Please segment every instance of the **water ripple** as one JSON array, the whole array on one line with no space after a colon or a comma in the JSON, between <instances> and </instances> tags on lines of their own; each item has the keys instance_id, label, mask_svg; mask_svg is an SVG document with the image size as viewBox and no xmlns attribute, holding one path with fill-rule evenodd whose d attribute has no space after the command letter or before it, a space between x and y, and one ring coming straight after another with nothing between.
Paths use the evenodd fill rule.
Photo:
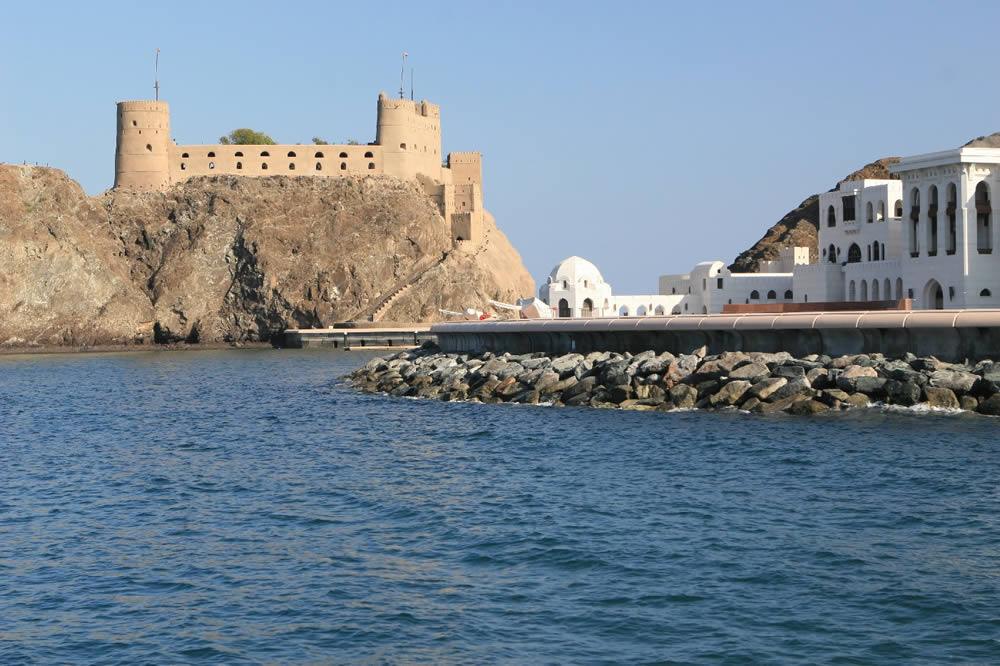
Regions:
<instances>
[{"instance_id":1,"label":"water ripple","mask_svg":"<svg viewBox=\"0 0 1000 666\"><path fill-rule=\"evenodd\" d=\"M871 409L814 419L689 411L669 414L402 400L352 393L337 377L370 358L363 353L256 351L0 357L0 663L48 662L155 663L495 662L986 663L1000 655L999 452L992 420L924 410Z\"/></svg>"}]
</instances>

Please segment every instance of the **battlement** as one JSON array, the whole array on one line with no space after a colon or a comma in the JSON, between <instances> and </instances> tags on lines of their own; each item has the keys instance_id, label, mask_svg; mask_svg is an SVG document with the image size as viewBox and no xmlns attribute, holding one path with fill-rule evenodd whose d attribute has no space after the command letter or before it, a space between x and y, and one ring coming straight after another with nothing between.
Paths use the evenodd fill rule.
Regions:
<instances>
[{"instance_id":1,"label":"battlement","mask_svg":"<svg viewBox=\"0 0 1000 666\"><path fill-rule=\"evenodd\" d=\"M378 98L375 142L364 145L274 145L178 145L171 140L169 104L160 101L134 100L118 102L115 187L140 191L161 190L192 177L209 175L264 176L275 175L329 177L384 175L421 182L426 192L438 203L444 218L453 225L455 239L478 240L482 228L481 155L476 152L451 153L443 166L441 154L440 107L425 100L389 99L383 91Z\"/></svg>"}]
</instances>

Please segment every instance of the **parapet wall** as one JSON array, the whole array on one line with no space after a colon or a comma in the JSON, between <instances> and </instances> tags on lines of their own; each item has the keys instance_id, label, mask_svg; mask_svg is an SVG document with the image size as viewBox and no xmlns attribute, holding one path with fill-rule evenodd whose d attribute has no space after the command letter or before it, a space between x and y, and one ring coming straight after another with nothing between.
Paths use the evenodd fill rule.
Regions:
<instances>
[{"instance_id":1,"label":"parapet wall","mask_svg":"<svg viewBox=\"0 0 1000 666\"><path fill-rule=\"evenodd\" d=\"M327 177L340 177L350 175L380 175L384 173L381 146L365 145L296 145L205 145L171 146L169 150L170 182L179 182L194 176L211 175L242 175L246 176L297 175Z\"/></svg>"},{"instance_id":2,"label":"parapet wall","mask_svg":"<svg viewBox=\"0 0 1000 666\"><path fill-rule=\"evenodd\" d=\"M648 350L690 353L705 346L709 355L729 351L788 352L798 357L816 354L835 356L875 352L896 358L908 352L921 356L933 356L948 361L1000 359L1000 310L938 310L905 312L901 311L822 313L752 314L597 319L505 321L436 324L431 330L444 352L468 353L485 351L519 353L541 352L552 353L607 351L639 353Z\"/></svg>"}]
</instances>

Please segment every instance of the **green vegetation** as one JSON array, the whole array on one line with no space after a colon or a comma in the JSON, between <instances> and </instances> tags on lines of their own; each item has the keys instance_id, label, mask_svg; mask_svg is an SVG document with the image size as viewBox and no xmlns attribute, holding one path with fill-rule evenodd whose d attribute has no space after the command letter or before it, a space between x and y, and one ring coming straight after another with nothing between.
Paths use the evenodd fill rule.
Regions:
<instances>
[{"instance_id":1,"label":"green vegetation","mask_svg":"<svg viewBox=\"0 0 1000 666\"><path fill-rule=\"evenodd\" d=\"M313 144L318 145L328 145L328 142L318 137L313 137L312 140Z\"/></svg>"},{"instance_id":2,"label":"green vegetation","mask_svg":"<svg viewBox=\"0 0 1000 666\"><path fill-rule=\"evenodd\" d=\"M222 145L272 145L276 143L271 137L261 132L258 132L248 128L234 129L228 136L222 136L219 140Z\"/></svg>"}]
</instances>

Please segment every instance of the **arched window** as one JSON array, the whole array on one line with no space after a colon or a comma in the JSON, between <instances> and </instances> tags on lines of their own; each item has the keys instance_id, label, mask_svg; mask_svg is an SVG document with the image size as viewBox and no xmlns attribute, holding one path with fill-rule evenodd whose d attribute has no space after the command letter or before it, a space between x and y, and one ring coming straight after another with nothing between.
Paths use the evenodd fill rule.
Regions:
<instances>
[{"instance_id":1,"label":"arched window","mask_svg":"<svg viewBox=\"0 0 1000 666\"><path fill-rule=\"evenodd\" d=\"M296 153L294 151L290 151L287 153L287 157L296 157Z\"/></svg>"},{"instance_id":2,"label":"arched window","mask_svg":"<svg viewBox=\"0 0 1000 666\"><path fill-rule=\"evenodd\" d=\"M871 301L880 301L879 286L879 281L876 279L872 281L871 288Z\"/></svg>"},{"instance_id":3,"label":"arched window","mask_svg":"<svg viewBox=\"0 0 1000 666\"><path fill-rule=\"evenodd\" d=\"M372 158L374 157L372 152L370 151L366 152L365 151L364 157L367 158Z\"/></svg>"},{"instance_id":4,"label":"arched window","mask_svg":"<svg viewBox=\"0 0 1000 666\"><path fill-rule=\"evenodd\" d=\"M268 168L268 166L266 162L264 162L263 164L262 162L261 169L263 170L267 170Z\"/></svg>"},{"instance_id":5,"label":"arched window","mask_svg":"<svg viewBox=\"0 0 1000 666\"><path fill-rule=\"evenodd\" d=\"M209 153L208 151L207 157L212 158L213 158L216 156L214 152L215 151L210 151Z\"/></svg>"},{"instance_id":6,"label":"arched window","mask_svg":"<svg viewBox=\"0 0 1000 666\"><path fill-rule=\"evenodd\" d=\"M189 154L186 152L182 154L182 158L189 158Z\"/></svg>"},{"instance_id":7,"label":"arched window","mask_svg":"<svg viewBox=\"0 0 1000 666\"><path fill-rule=\"evenodd\" d=\"M151 144L146 144L146 150L150 152L152 151L152 148Z\"/></svg>"},{"instance_id":8,"label":"arched window","mask_svg":"<svg viewBox=\"0 0 1000 666\"><path fill-rule=\"evenodd\" d=\"M854 279L849 282L848 296L848 300L852 302L856 300L856 285Z\"/></svg>"},{"instance_id":9,"label":"arched window","mask_svg":"<svg viewBox=\"0 0 1000 666\"><path fill-rule=\"evenodd\" d=\"M565 299L560 299L558 303L558 316L561 318L570 317L570 311L568 301Z\"/></svg>"},{"instance_id":10,"label":"arched window","mask_svg":"<svg viewBox=\"0 0 1000 666\"><path fill-rule=\"evenodd\" d=\"M315 170L320 171L322 170L322 164L318 162L317 162L315 166Z\"/></svg>"},{"instance_id":11,"label":"arched window","mask_svg":"<svg viewBox=\"0 0 1000 666\"><path fill-rule=\"evenodd\" d=\"M902 278L897 278L896 283L896 299L898 300L903 299L904 290Z\"/></svg>"},{"instance_id":12,"label":"arched window","mask_svg":"<svg viewBox=\"0 0 1000 666\"><path fill-rule=\"evenodd\" d=\"M661 305L657 305L654 311L654 315L663 315L665 314L665 310L663 306Z\"/></svg>"},{"instance_id":13,"label":"arched window","mask_svg":"<svg viewBox=\"0 0 1000 666\"><path fill-rule=\"evenodd\" d=\"M647 312L647 308L643 305L640 305L636 310L636 316L645 316Z\"/></svg>"},{"instance_id":14,"label":"arched window","mask_svg":"<svg viewBox=\"0 0 1000 666\"><path fill-rule=\"evenodd\" d=\"M340 158L346 158L348 157L348 153L346 152L341 152L339 155Z\"/></svg>"},{"instance_id":15,"label":"arched window","mask_svg":"<svg viewBox=\"0 0 1000 666\"><path fill-rule=\"evenodd\" d=\"M236 157L242 157L244 156L242 152L240 151L236 151L234 155Z\"/></svg>"},{"instance_id":16,"label":"arched window","mask_svg":"<svg viewBox=\"0 0 1000 666\"><path fill-rule=\"evenodd\" d=\"M990 200L990 194L988 185L982 181L976 185L975 196L977 219L977 246L979 254L990 254L992 250L991 215L992 212Z\"/></svg>"},{"instance_id":17,"label":"arched window","mask_svg":"<svg viewBox=\"0 0 1000 666\"><path fill-rule=\"evenodd\" d=\"M872 250L873 260L878 262L880 259L880 245L878 241L873 244Z\"/></svg>"},{"instance_id":18,"label":"arched window","mask_svg":"<svg viewBox=\"0 0 1000 666\"><path fill-rule=\"evenodd\" d=\"M319 151L317 151L314 156L314 158L323 158L324 156L323 152Z\"/></svg>"},{"instance_id":19,"label":"arched window","mask_svg":"<svg viewBox=\"0 0 1000 666\"><path fill-rule=\"evenodd\" d=\"M775 300L777 299L777 295L775 290L769 290L767 294L767 299L770 300Z\"/></svg>"},{"instance_id":20,"label":"arched window","mask_svg":"<svg viewBox=\"0 0 1000 666\"><path fill-rule=\"evenodd\" d=\"M400 143L399 146L399 148L405 150L406 148L406 143Z\"/></svg>"},{"instance_id":21,"label":"arched window","mask_svg":"<svg viewBox=\"0 0 1000 666\"><path fill-rule=\"evenodd\" d=\"M898 218L902 218L903 214L903 205L902 200L896 200L894 207L894 217Z\"/></svg>"},{"instance_id":22,"label":"arched window","mask_svg":"<svg viewBox=\"0 0 1000 666\"><path fill-rule=\"evenodd\" d=\"M938 202L938 188L933 184L929 189L928 196L927 219L928 217L927 240L928 256L936 256L937 252L938 238L937 216Z\"/></svg>"},{"instance_id":23,"label":"arched window","mask_svg":"<svg viewBox=\"0 0 1000 666\"><path fill-rule=\"evenodd\" d=\"M629 311L628 307L623 305L619 310L619 316L625 317L629 316Z\"/></svg>"},{"instance_id":24,"label":"arched window","mask_svg":"<svg viewBox=\"0 0 1000 666\"><path fill-rule=\"evenodd\" d=\"M785 300L793 300L793 291L791 290L787 290L784 292L784 296L783 296Z\"/></svg>"},{"instance_id":25,"label":"arched window","mask_svg":"<svg viewBox=\"0 0 1000 666\"><path fill-rule=\"evenodd\" d=\"M885 300L892 300L891 282L889 278L885 278L883 282L883 292Z\"/></svg>"},{"instance_id":26,"label":"arched window","mask_svg":"<svg viewBox=\"0 0 1000 666\"><path fill-rule=\"evenodd\" d=\"M261 157L269 157L269 152L267 151L262 151L260 154Z\"/></svg>"},{"instance_id":27,"label":"arched window","mask_svg":"<svg viewBox=\"0 0 1000 666\"><path fill-rule=\"evenodd\" d=\"M342 162L340 166L341 171L342 170L346 170L347 168L347 164L344 162Z\"/></svg>"},{"instance_id":28,"label":"arched window","mask_svg":"<svg viewBox=\"0 0 1000 666\"><path fill-rule=\"evenodd\" d=\"M837 263L836 253L836 249L834 245L830 244L827 254L830 263Z\"/></svg>"},{"instance_id":29,"label":"arched window","mask_svg":"<svg viewBox=\"0 0 1000 666\"><path fill-rule=\"evenodd\" d=\"M874 212L872 203L868 202L866 205L866 223L873 223L874 219Z\"/></svg>"},{"instance_id":30,"label":"arched window","mask_svg":"<svg viewBox=\"0 0 1000 666\"><path fill-rule=\"evenodd\" d=\"M857 263L861 262L862 258L860 247L854 242L849 248L848 252L847 263Z\"/></svg>"},{"instance_id":31,"label":"arched window","mask_svg":"<svg viewBox=\"0 0 1000 666\"><path fill-rule=\"evenodd\" d=\"M835 211L834 206L830 205L827 212L827 227L836 227L836 215Z\"/></svg>"},{"instance_id":32,"label":"arched window","mask_svg":"<svg viewBox=\"0 0 1000 666\"><path fill-rule=\"evenodd\" d=\"M288 165L289 170L295 170L295 164L293 163L289 163L289 167Z\"/></svg>"},{"instance_id":33,"label":"arched window","mask_svg":"<svg viewBox=\"0 0 1000 666\"><path fill-rule=\"evenodd\" d=\"M878 203L876 215L876 219L879 223L885 220L885 203L882 199Z\"/></svg>"},{"instance_id":34,"label":"arched window","mask_svg":"<svg viewBox=\"0 0 1000 666\"><path fill-rule=\"evenodd\" d=\"M581 316L589 318L593 316L593 303L591 299L587 298L583 302L581 310Z\"/></svg>"},{"instance_id":35,"label":"arched window","mask_svg":"<svg viewBox=\"0 0 1000 666\"><path fill-rule=\"evenodd\" d=\"M949 183L946 190L946 211L947 225L946 248L946 254L951 255L955 254L957 242L957 226L956 222L957 206L957 189L955 183Z\"/></svg>"},{"instance_id":36,"label":"arched window","mask_svg":"<svg viewBox=\"0 0 1000 666\"><path fill-rule=\"evenodd\" d=\"M982 297L987 298L992 296L991 291L988 289L982 289L979 295Z\"/></svg>"},{"instance_id":37,"label":"arched window","mask_svg":"<svg viewBox=\"0 0 1000 666\"><path fill-rule=\"evenodd\" d=\"M215 167L214 162L209 162L208 167L210 169L214 169Z\"/></svg>"},{"instance_id":38,"label":"arched window","mask_svg":"<svg viewBox=\"0 0 1000 666\"><path fill-rule=\"evenodd\" d=\"M750 297L749 295L750 300L759 300L760 296L759 297L759 293L757 290L753 290L752 292L751 290Z\"/></svg>"},{"instance_id":39,"label":"arched window","mask_svg":"<svg viewBox=\"0 0 1000 666\"><path fill-rule=\"evenodd\" d=\"M242 163L238 161L236 164L236 168L237 170L241 170L242 168Z\"/></svg>"},{"instance_id":40,"label":"arched window","mask_svg":"<svg viewBox=\"0 0 1000 666\"><path fill-rule=\"evenodd\" d=\"M182 162L180 165L180 169L182 170L186 170L186 164Z\"/></svg>"},{"instance_id":41,"label":"arched window","mask_svg":"<svg viewBox=\"0 0 1000 666\"><path fill-rule=\"evenodd\" d=\"M367 168L370 170L374 170L375 168L375 163L373 162L369 162Z\"/></svg>"}]
</instances>

